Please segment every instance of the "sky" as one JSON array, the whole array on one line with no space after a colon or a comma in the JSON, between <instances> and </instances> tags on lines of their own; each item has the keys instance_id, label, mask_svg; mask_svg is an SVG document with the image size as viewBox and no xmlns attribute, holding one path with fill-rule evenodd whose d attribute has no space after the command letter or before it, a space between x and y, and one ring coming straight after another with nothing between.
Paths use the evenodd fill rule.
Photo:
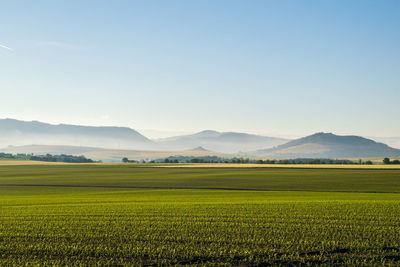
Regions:
<instances>
[{"instance_id":1,"label":"sky","mask_svg":"<svg viewBox=\"0 0 400 267\"><path fill-rule=\"evenodd\" d=\"M10 118L58 123L128 126L143 131L165 133L193 132L207 129L244 132L292 137L321 132L370 136L400 136L400 15L400 1L285 1L223 1L127 0L105 1L97 0L75 1L24 1L0 1L0 118Z\"/></svg>"}]
</instances>

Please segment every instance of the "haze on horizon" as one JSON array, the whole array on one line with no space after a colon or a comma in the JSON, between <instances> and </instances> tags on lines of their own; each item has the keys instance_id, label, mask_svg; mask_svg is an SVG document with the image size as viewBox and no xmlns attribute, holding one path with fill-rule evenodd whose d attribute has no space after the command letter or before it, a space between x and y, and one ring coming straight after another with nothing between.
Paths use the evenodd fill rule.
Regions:
<instances>
[{"instance_id":1,"label":"haze on horizon","mask_svg":"<svg viewBox=\"0 0 400 267\"><path fill-rule=\"evenodd\" d=\"M84 125L104 125L127 126L137 130L150 129L162 132L187 133L206 129L298 137L321 131L368 136L398 137L400 132L399 116L400 82L400 16L400 1L337 1L333 2L313 1L286 2L280 1L115 1L16 1L2 2L0 21L5 26L0 31L0 60L1 80L0 115L4 118Z\"/></svg>"}]
</instances>

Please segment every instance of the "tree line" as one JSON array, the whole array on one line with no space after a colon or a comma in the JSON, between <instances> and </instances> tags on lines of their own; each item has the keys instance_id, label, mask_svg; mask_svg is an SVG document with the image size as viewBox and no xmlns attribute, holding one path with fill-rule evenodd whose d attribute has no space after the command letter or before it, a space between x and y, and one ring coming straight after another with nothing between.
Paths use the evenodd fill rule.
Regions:
<instances>
[{"instance_id":1,"label":"tree line","mask_svg":"<svg viewBox=\"0 0 400 267\"><path fill-rule=\"evenodd\" d=\"M392 161L388 158L384 158L383 161L383 163L387 165L390 164L400 164L400 160L394 160Z\"/></svg>"},{"instance_id":2,"label":"tree line","mask_svg":"<svg viewBox=\"0 0 400 267\"><path fill-rule=\"evenodd\" d=\"M0 159L4 159L25 160L39 161L52 162L56 162L77 163L92 163L97 162L82 156L76 156L63 154L59 155L54 155L48 154L44 155L22 154L21 154L0 153Z\"/></svg>"},{"instance_id":3,"label":"tree line","mask_svg":"<svg viewBox=\"0 0 400 267\"><path fill-rule=\"evenodd\" d=\"M141 163L232 163L245 164L249 163L256 164L360 164L373 165L372 161L362 161L361 159L357 161L348 160L344 159L324 159L304 158L292 159L270 160L254 159L238 157L230 158L224 158L216 156L205 156L201 157L189 156L170 156L170 157L151 160L146 161L142 159ZM130 160L126 157L122 159L122 162L127 163L137 163L140 161Z\"/></svg>"}]
</instances>

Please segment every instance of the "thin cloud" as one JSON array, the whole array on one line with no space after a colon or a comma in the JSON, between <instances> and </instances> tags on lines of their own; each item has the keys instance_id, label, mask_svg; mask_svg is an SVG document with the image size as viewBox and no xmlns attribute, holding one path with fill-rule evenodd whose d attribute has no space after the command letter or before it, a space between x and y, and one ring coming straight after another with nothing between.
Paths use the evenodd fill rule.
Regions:
<instances>
[{"instance_id":1,"label":"thin cloud","mask_svg":"<svg viewBox=\"0 0 400 267\"><path fill-rule=\"evenodd\" d=\"M60 49L71 50L81 50L85 49L85 47L78 45L68 43L58 42L38 42L37 41L36 46L43 47L51 47Z\"/></svg>"},{"instance_id":2,"label":"thin cloud","mask_svg":"<svg viewBox=\"0 0 400 267\"><path fill-rule=\"evenodd\" d=\"M4 45L2 45L0 43L0 48L2 48L10 51L14 51L15 50L9 47Z\"/></svg>"}]
</instances>

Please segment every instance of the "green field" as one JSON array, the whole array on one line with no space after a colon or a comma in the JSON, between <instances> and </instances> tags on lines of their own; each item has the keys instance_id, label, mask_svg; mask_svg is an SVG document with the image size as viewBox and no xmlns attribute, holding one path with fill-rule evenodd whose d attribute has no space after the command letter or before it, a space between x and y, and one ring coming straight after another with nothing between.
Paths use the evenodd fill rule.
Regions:
<instances>
[{"instance_id":1,"label":"green field","mask_svg":"<svg viewBox=\"0 0 400 267\"><path fill-rule=\"evenodd\" d=\"M152 168L127 165L80 165L40 165L36 166L0 166L0 265L100 265L226 265L230 266L307 265L400 265L400 170L312 169L228 168Z\"/></svg>"}]
</instances>

